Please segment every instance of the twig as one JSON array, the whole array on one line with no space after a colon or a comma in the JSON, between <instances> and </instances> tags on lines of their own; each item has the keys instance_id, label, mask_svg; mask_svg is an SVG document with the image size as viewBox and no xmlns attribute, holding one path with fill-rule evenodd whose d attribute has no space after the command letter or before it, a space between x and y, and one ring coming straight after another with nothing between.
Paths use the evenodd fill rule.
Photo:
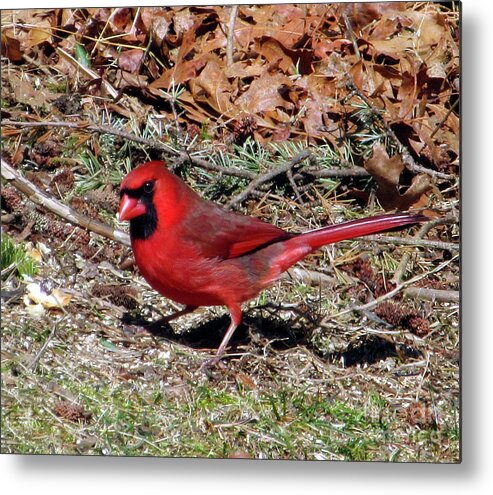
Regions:
<instances>
[{"instance_id":1,"label":"twig","mask_svg":"<svg viewBox=\"0 0 493 495\"><path fill-rule=\"evenodd\" d=\"M347 73L346 78L346 85L351 92L356 95L365 103L372 113L381 123L387 135L394 143L402 157L404 163L407 169L414 173L424 173L433 177L447 180L451 180L455 178L455 176L432 170L416 163L406 146L403 145L382 114L355 84L351 76Z\"/></svg>"},{"instance_id":2,"label":"twig","mask_svg":"<svg viewBox=\"0 0 493 495\"><path fill-rule=\"evenodd\" d=\"M369 236L355 238L356 240L363 241L373 241L398 245L408 245L433 249L439 249L451 251L458 251L461 246L457 243L411 238L406 238L394 236L382 235L367 235Z\"/></svg>"},{"instance_id":3,"label":"twig","mask_svg":"<svg viewBox=\"0 0 493 495\"><path fill-rule=\"evenodd\" d=\"M333 319L348 313L355 311L361 311L373 308L384 301L393 297L407 287L412 285L429 276L440 271L458 258L458 255L454 255L451 259L444 262L429 272L424 273L416 276L398 285L394 289L371 301L365 304L351 307L331 316L327 317Z\"/></svg>"},{"instance_id":4,"label":"twig","mask_svg":"<svg viewBox=\"0 0 493 495\"><path fill-rule=\"evenodd\" d=\"M4 119L0 122L2 126L26 127L54 127L75 129L83 131L114 135L123 139L143 145L151 149L161 151L176 158L178 161L191 163L195 166L211 171L248 180L256 180L257 174L248 170L234 167L224 167L194 156L187 151L178 151L167 144L157 140L143 138L132 133L107 126L85 122L49 121L15 121L8 119ZM312 167L307 167L305 172L310 175L317 178L358 177L367 177L371 175L362 167L338 168L325 168L315 169ZM298 180L303 176L299 172L293 175L294 180Z\"/></svg>"},{"instance_id":5,"label":"twig","mask_svg":"<svg viewBox=\"0 0 493 495\"><path fill-rule=\"evenodd\" d=\"M54 337L56 332L57 325L55 322L51 331L49 335L41 348L37 354L28 366L31 371L35 371L40 359L46 350L49 344Z\"/></svg>"},{"instance_id":6,"label":"twig","mask_svg":"<svg viewBox=\"0 0 493 495\"><path fill-rule=\"evenodd\" d=\"M346 12L344 12L342 16L348 33L354 48L356 56L360 59L361 59L361 55L357 44L357 40L350 20Z\"/></svg>"},{"instance_id":7,"label":"twig","mask_svg":"<svg viewBox=\"0 0 493 495\"><path fill-rule=\"evenodd\" d=\"M308 270L295 266L286 272L282 274L281 279L286 280L296 280L306 285L313 286L333 286L336 282L335 278L318 271Z\"/></svg>"},{"instance_id":8,"label":"twig","mask_svg":"<svg viewBox=\"0 0 493 495\"><path fill-rule=\"evenodd\" d=\"M95 220L78 212L57 200L38 188L31 182L25 178L1 158L1 176L21 192L27 196L29 200L38 205L63 218L72 224L79 226L130 247L130 239L128 234L118 229L114 229L108 225Z\"/></svg>"},{"instance_id":9,"label":"twig","mask_svg":"<svg viewBox=\"0 0 493 495\"><path fill-rule=\"evenodd\" d=\"M294 191L297 198L297 200L301 207L302 207L306 206L301 196L300 190L299 189L293 176L292 169L288 170L286 174L289 181L293 190Z\"/></svg>"},{"instance_id":10,"label":"twig","mask_svg":"<svg viewBox=\"0 0 493 495\"><path fill-rule=\"evenodd\" d=\"M233 64L234 37L234 32L236 19L238 11L238 5L232 5L230 15L228 26L227 41L227 63L230 68Z\"/></svg>"},{"instance_id":11,"label":"twig","mask_svg":"<svg viewBox=\"0 0 493 495\"><path fill-rule=\"evenodd\" d=\"M356 177L369 177L370 173L362 167L356 166L355 167L343 168L323 168L315 169L311 167L304 169L303 173L310 175L316 178L333 178ZM299 172L298 174L294 174L294 179L298 180L302 176Z\"/></svg>"},{"instance_id":12,"label":"twig","mask_svg":"<svg viewBox=\"0 0 493 495\"><path fill-rule=\"evenodd\" d=\"M58 54L70 63L76 68L77 68L93 81L101 81L103 86L109 95L115 100L118 98L119 94L117 90L113 88L113 86L96 72L88 67L86 67L78 61L71 55L69 53L58 47L57 46L56 50Z\"/></svg>"},{"instance_id":13,"label":"twig","mask_svg":"<svg viewBox=\"0 0 493 495\"><path fill-rule=\"evenodd\" d=\"M441 302L460 303L460 295L459 291L453 290L445 290L426 288L414 287L410 287L405 289L403 293L406 297L409 297L415 299L420 299L428 301L437 302Z\"/></svg>"},{"instance_id":14,"label":"twig","mask_svg":"<svg viewBox=\"0 0 493 495\"><path fill-rule=\"evenodd\" d=\"M179 154L169 146L164 143L154 140L145 139L135 135L135 134L110 127L97 124L92 124L88 122L47 121L15 121L8 119L4 119L0 122L2 126L29 127L55 127L68 128L91 132L111 134L122 138L131 141L147 146L151 148L174 154Z\"/></svg>"},{"instance_id":15,"label":"twig","mask_svg":"<svg viewBox=\"0 0 493 495\"><path fill-rule=\"evenodd\" d=\"M458 104L460 100L458 98L454 103L449 109L441 120L436 126L436 127L430 135L430 139L432 139L438 131L443 125ZM426 143L425 146L426 148Z\"/></svg>"},{"instance_id":16,"label":"twig","mask_svg":"<svg viewBox=\"0 0 493 495\"><path fill-rule=\"evenodd\" d=\"M303 150L283 165L267 172L257 177L239 194L235 196L227 203L226 207L229 208L239 203L249 196L251 192L263 184L271 180L277 176L290 170L295 166L310 156L310 150Z\"/></svg>"},{"instance_id":17,"label":"twig","mask_svg":"<svg viewBox=\"0 0 493 495\"><path fill-rule=\"evenodd\" d=\"M256 174L247 170L240 169L233 167L223 167L191 155L185 151L177 151L170 146L159 141L140 137L132 133L106 126L84 122L51 121L33 122L22 121L21 122L4 119L1 122L2 127L8 125L18 127L56 127L76 129L83 131L114 135L123 139L143 145L155 150L161 151L175 157L180 161L186 162L190 162L198 167L228 175L249 180L253 180L256 176Z\"/></svg>"},{"instance_id":18,"label":"twig","mask_svg":"<svg viewBox=\"0 0 493 495\"><path fill-rule=\"evenodd\" d=\"M447 223L454 223L458 220L452 216L448 216L446 217L440 218L426 223L422 225L418 232L413 238L418 241L422 240L425 235L433 228L437 225ZM403 277L406 270L407 265L411 257L411 253L407 251L403 256L396 270L392 279L394 283L399 284Z\"/></svg>"},{"instance_id":19,"label":"twig","mask_svg":"<svg viewBox=\"0 0 493 495\"><path fill-rule=\"evenodd\" d=\"M200 158L192 156L186 152L175 152L178 159L185 162L187 161L198 167L202 168L206 170L217 172L222 174L236 177L248 180L253 180L257 176L255 173L245 169L241 169L234 167L224 167Z\"/></svg>"}]
</instances>

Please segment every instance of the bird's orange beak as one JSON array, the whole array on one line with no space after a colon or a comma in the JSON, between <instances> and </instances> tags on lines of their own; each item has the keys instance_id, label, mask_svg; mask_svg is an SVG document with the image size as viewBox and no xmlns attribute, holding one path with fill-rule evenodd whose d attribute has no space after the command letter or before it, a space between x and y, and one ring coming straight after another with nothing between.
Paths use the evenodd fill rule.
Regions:
<instances>
[{"instance_id":1,"label":"bird's orange beak","mask_svg":"<svg viewBox=\"0 0 493 495\"><path fill-rule=\"evenodd\" d=\"M120 204L118 216L118 220L120 221L130 220L146 213L146 206L139 201L139 199L130 197L126 194L123 194Z\"/></svg>"}]
</instances>

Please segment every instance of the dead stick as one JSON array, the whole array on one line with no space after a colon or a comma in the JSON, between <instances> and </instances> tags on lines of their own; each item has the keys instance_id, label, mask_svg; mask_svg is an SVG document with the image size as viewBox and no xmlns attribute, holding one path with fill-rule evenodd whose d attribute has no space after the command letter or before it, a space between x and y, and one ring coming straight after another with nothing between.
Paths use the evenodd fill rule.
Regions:
<instances>
[{"instance_id":1,"label":"dead stick","mask_svg":"<svg viewBox=\"0 0 493 495\"><path fill-rule=\"evenodd\" d=\"M56 332L57 326L55 322L49 335L39 351L28 366L31 371L35 371L40 360L42 356L46 350L48 346L54 337Z\"/></svg>"},{"instance_id":2,"label":"dead stick","mask_svg":"<svg viewBox=\"0 0 493 495\"><path fill-rule=\"evenodd\" d=\"M236 19L238 11L238 5L232 5L230 15L228 26L227 41L227 63L230 68L233 64L234 39L234 32Z\"/></svg>"},{"instance_id":3,"label":"dead stick","mask_svg":"<svg viewBox=\"0 0 493 495\"><path fill-rule=\"evenodd\" d=\"M78 212L57 200L38 188L2 159L1 162L1 176L21 192L28 197L29 200L53 213L58 216L63 218L72 224L81 227L127 246L130 246L130 239L128 234L120 230L112 228L108 225L95 220Z\"/></svg>"},{"instance_id":4,"label":"dead stick","mask_svg":"<svg viewBox=\"0 0 493 495\"><path fill-rule=\"evenodd\" d=\"M0 122L2 126L25 127L25 128L36 127L54 127L75 129L83 131L114 135L123 139L134 142L165 153L175 157L182 162L189 162L193 165L203 169L248 180L256 180L257 174L248 170L234 167L224 167L198 157L186 151L179 151L160 141L151 139L146 139L129 132L107 126L82 122L52 121L15 121L8 119L4 119ZM362 167L336 168L319 168L307 167L305 172L314 177L321 178L367 177L371 175ZM293 175L294 180L299 180L303 175L298 173Z\"/></svg>"},{"instance_id":5,"label":"dead stick","mask_svg":"<svg viewBox=\"0 0 493 495\"><path fill-rule=\"evenodd\" d=\"M458 104L460 100L458 98L454 103L449 109L441 120L436 126L432 133L430 134L430 138L431 140L440 129ZM426 143L425 146L426 148Z\"/></svg>"},{"instance_id":6,"label":"dead stick","mask_svg":"<svg viewBox=\"0 0 493 495\"><path fill-rule=\"evenodd\" d=\"M408 264L411 258L411 252L408 251L404 253L392 279L394 283L399 284L402 280ZM431 228L427 222L426 224L422 225L418 232L414 237L415 240L422 240L424 236L428 233Z\"/></svg>"},{"instance_id":7,"label":"dead stick","mask_svg":"<svg viewBox=\"0 0 493 495\"><path fill-rule=\"evenodd\" d=\"M156 149L171 153L178 154L173 148L159 141L142 138L132 133L106 126L84 122L50 121L15 121L8 119L4 119L0 122L2 126L29 127L55 127L76 129L81 131L85 131L110 134L141 144L148 146L153 149Z\"/></svg>"},{"instance_id":8,"label":"dead stick","mask_svg":"<svg viewBox=\"0 0 493 495\"><path fill-rule=\"evenodd\" d=\"M235 196L227 203L226 207L229 208L241 202L247 197L257 188L261 185L271 180L281 174L286 172L302 161L310 156L310 150L303 150L292 158L285 164L257 177L239 194Z\"/></svg>"},{"instance_id":9,"label":"dead stick","mask_svg":"<svg viewBox=\"0 0 493 495\"><path fill-rule=\"evenodd\" d=\"M315 169L311 167L303 170L304 174L310 175L316 178L333 178L356 177L369 177L371 174L362 167L356 166L357 167L341 168L321 168ZM302 173L294 174L294 179L297 180L301 177Z\"/></svg>"},{"instance_id":10,"label":"dead stick","mask_svg":"<svg viewBox=\"0 0 493 495\"><path fill-rule=\"evenodd\" d=\"M450 216L441 218L428 222L421 226L418 232L414 237L415 240L420 241L426 236L429 231L437 225L445 223L452 223L456 221L456 219ZM411 258L411 253L407 251L403 256L396 270L392 279L394 283L399 284L402 280L408 264Z\"/></svg>"},{"instance_id":11,"label":"dead stick","mask_svg":"<svg viewBox=\"0 0 493 495\"><path fill-rule=\"evenodd\" d=\"M427 288L415 287L409 287L403 291L404 296L409 297L415 299L420 299L428 301L437 302L441 302L460 303L460 295L459 291L453 290L443 290Z\"/></svg>"},{"instance_id":12,"label":"dead stick","mask_svg":"<svg viewBox=\"0 0 493 495\"><path fill-rule=\"evenodd\" d=\"M343 12L343 19L346 27L347 33L348 33L354 48L356 56L361 60L361 56L357 42L357 41L351 22L347 14Z\"/></svg>"},{"instance_id":13,"label":"dead stick","mask_svg":"<svg viewBox=\"0 0 493 495\"><path fill-rule=\"evenodd\" d=\"M423 274L418 275L404 282L397 286L392 290L373 300L365 304L351 307L324 319L324 320L333 319L345 314L355 311L362 311L370 309L391 298L404 289L435 273L440 271L458 258L458 254L453 257L432 270Z\"/></svg>"},{"instance_id":14,"label":"dead stick","mask_svg":"<svg viewBox=\"0 0 493 495\"><path fill-rule=\"evenodd\" d=\"M355 239L359 241L372 241L388 243L398 245L408 245L433 249L439 249L451 251L458 251L461 246L457 243L411 238L404 238L395 236L381 235L369 235L367 236Z\"/></svg>"},{"instance_id":15,"label":"dead stick","mask_svg":"<svg viewBox=\"0 0 493 495\"><path fill-rule=\"evenodd\" d=\"M165 153L178 158L178 160L191 162L195 166L227 175L233 176L249 180L253 180L256 176L256 174L247 170L240 169L233 167L223 167L194 156L188 152L184 151L177 151L170 146L157 140L143 138L132 133L106 126L84 122L48 121L37 122L15 121L4 119L0 122L2 126L28 127L55 127L76 129L82 131L93 132L114 135L123 139L134 142Z\"/></svg>"}]
</instances>

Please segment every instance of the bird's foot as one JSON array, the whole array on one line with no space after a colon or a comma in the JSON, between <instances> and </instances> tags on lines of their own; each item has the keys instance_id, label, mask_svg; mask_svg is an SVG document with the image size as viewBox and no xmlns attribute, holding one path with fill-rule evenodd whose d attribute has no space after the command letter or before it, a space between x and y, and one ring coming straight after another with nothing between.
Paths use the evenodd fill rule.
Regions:
<instances>
[{"instance_id":1,"label":"bird's foot","mask_svg":"<svg viewBox=\"0 0 493 495\"><path fill-rule=\"evenodd\" d=\"M200 366L200 370L206 373L217 366L223 370L227 368L225 364L221 359L222 355L217 355L212 358L208 359L205 359Z\"/></svg>"},{"instance_id":2,"label":"bird's foot","mask_svg":"<svg viewBox=\"0 0 493 495\"><path fill-rule=\"evenodd\" d=\"M168 322L168 318L162 318L156 321L150 321L146 320L141 317L133 317L126 314L122 320L122 328L124 333L128 335L149 334L156 336L161 336L165 337L172 334L172 329Z\"/></svg>"}]
</instances>

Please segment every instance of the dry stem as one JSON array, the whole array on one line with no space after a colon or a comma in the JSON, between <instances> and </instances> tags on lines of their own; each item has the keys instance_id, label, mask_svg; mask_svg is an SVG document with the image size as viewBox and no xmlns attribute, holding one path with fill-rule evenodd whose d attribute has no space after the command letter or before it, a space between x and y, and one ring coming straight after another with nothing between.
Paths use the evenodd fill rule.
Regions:
<instances>
[{"instance_id":1,"label":"dry stem","mask_svg":"<svg viewBox=\"0 0 493 495\"><path fill-rule=\"evenodd\" d=\"M114 229L108 225L104 224L78 212L57 200L38 188L31 182L25 178L12 167L2 159L1 162L1 176L17 189L27 196L29 200L73 224L84 228L110 239L125 245L130 246L130 239L128 234L118 229Z\"/></svg>"}]
</instances>

